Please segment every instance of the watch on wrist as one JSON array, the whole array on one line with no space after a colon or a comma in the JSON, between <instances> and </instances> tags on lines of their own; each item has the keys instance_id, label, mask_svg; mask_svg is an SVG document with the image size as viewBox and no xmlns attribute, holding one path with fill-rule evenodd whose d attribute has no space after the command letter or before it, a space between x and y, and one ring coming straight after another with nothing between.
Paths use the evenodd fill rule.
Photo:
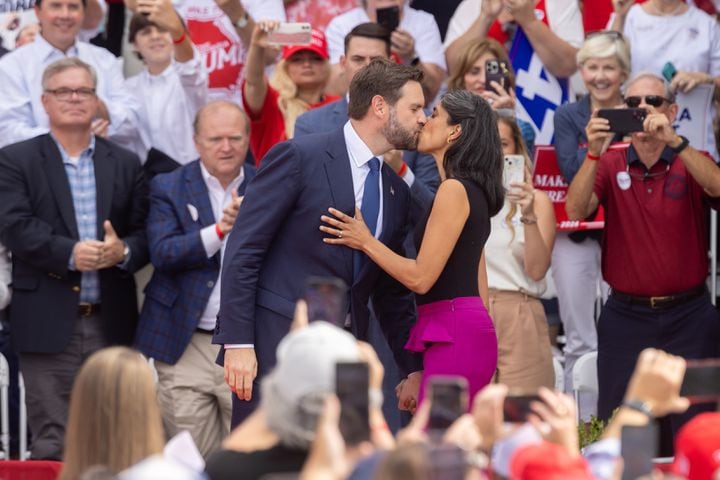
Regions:
<instances>
[{"instance_id":1,"label":"watch on wrist","mask_svg":"<svg viewBox=\"0 0 720 480\"><path fill-rule=\"evenodd\" d=\"M249 21L249 16L246 10L240 17L234 24L235 27L240 29L244 29L248 25Z\"/></svg>"},{"instance_id":2,"label":"watch on wrist","mask_svg":"<svg viewBox=\"0 0 720 480\"><path fill-rule=\"evenodd\" d=\"M670 146L671 150L676 154L680 154L689 144L689 140L686 137L682 135L678 137L681 139L681 143L675 147Z\"/></svg>"},{"instance_id":3,"label":"watch on wrist","mask_svg":"<svg viewBox=\"0 0 720 480\"><path fill-rule=\"evenodd\" d=\"M649 404L643 401L635 399L631 399L629 400L625 400L622 404L622 406L635 411L642 413L648 417L649 419L653 419L654 417Z\"/></svg>"}]
</instances>

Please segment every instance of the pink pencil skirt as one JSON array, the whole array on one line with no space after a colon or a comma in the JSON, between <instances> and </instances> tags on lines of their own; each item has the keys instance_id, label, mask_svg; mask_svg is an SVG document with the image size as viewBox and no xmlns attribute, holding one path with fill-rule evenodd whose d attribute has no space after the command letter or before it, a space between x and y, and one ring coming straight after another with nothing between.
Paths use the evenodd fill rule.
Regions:
<instances>
[{"instance_id":1,"label":"pink pencil skirt","mask_svg":"<svg viewBox=\"0 0 720 480\"><path fill-rule=\"evenodd\" d=\"M480 297L460 297L450 300L445 300L418 306L418 318L410 333L410 337L405 347L408 351L423 352L424 371L420 391L418 407L424 398L427 380L434 375L455 375L464 377L468 380L470 404L477 392L490 382L497 367L498 349L496 333L491 319Z\"/></svg>"}]
</instances>

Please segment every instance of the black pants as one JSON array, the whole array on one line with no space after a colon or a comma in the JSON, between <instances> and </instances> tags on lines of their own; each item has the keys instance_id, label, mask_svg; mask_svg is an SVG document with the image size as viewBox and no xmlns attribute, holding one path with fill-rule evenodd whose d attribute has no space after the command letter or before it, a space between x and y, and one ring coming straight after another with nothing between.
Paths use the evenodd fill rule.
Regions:
<instances>
[{"instance_id":1,"label":"black pants","mask_svg":"<svg viewBox=\"0 0 720 480\"><path fill-rule=\"evenodd\" d=\"M639 354L644 348L655 348L688 359L711 358L720 356L720 316L707 295L668 309L652 309L648 307L630 304L617 300L611 295L603 308L598 324L598 373L599 389L598 416L605 420L611 417L614 410L621 404ZM707 406L697 405L682 415L671 415L661 423L661 429L671 429L673 437L684 423L701 411L707 410ZM664 449L667 453L668 442L664 441Z\"/></svg>"}]
</instances>

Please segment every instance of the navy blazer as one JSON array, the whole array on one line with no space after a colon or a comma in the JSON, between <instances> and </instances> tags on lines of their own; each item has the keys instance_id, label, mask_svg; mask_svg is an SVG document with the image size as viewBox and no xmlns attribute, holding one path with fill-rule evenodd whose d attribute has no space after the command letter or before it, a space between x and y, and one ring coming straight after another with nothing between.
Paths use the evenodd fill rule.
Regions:
<instances>
[{"instance_id":1,"label":"navy blazer","mask_svg":"<svg viewBox=\"0 0 720 480\"><path fill-rule=\"evenodd\" d=\"M403 151L403 159L416 177L411 188L412 204L410 220L413 225L425 220L425 215L431 206L440 181L436 163L432 156L414 151ZM343 96L341 99L318 108L307 111L296 120L294 134L296 138L307 134L328 132L341 127L348 121L348 105L347 96Z\"/></svg>"},{"instance_id":2,"label":"navy blazer","mask_svg":"<svg viewBox=\"0 0 720 480\"><path fill-rule=\"evenodd\" d=\"M77 321L81 273L68 268L75 243L79 238L70 186L59 149L50 135L46 134L0 149L0 240L12 253L13 300L9 310L13 345L19 352L56 353L63 351L69 342ZM97 232L99 241L104 237L103 221L110 220L116 232L129 245L131 256L125 269L114 267L100 270L101 316L106 337L110 343L130 344L134 335L138 314L134 273L145 265L148 259L145 226L147 210L147 187L138 157L133 153L103 138L96 137L93 158L96 184Z\"/></svg>"},{"instance_id":3,"label":"navy blazer","mask_svg":"<svg viewBox=\"0 0 720 480\"><path fill-rule=\"evenodd\" d=\"M370 299L399 366L404 373L422 369L420 357L404 349L415 314L414 299L410 292L382 271L372 262L365 262L357 278L353 278L353 251L347 247L325 244L322 240L326 235L319 230L321 216L331 206L354 216L355 204L351 170L342 128L329 133L303 136L274 146L265 157L256 176L248 187L237 221L228 241L222 272L221 305L214 341L220 344L254 344L258 362L258 379L274 365L276 346L289 330L296 300L304 294L306 278L311 275L339 277L348 285L353 332L360 339L367 339ZM385 165L381 169L383 189L383 221L381 242L399 252L407 231L410 202L409 187Z\"/></svg>"},{"instance_id":4,"label":"navy blazer","mask_svg":"<svg viewBox=\"0 0 720 480\"><path fill-rule=\"evenodd\" d=\"M153 178L150 188L150 203L147 231L151 262L155 269L151 279L145 289L145 299L139 320L134 346L147 356L174 365L180 358L187 347L204 311L220 271L220 252L208 258L201 239L200 230L216 223L207 188L201 172L200 161L195 160L169 173L160 174ZM238 189L238 194L243 195L246 186L255 174L255 169L246 163L243 168L245 177ZM198 212L195 220L190 212L192 206Z\"/></svg>"}]
</instances>

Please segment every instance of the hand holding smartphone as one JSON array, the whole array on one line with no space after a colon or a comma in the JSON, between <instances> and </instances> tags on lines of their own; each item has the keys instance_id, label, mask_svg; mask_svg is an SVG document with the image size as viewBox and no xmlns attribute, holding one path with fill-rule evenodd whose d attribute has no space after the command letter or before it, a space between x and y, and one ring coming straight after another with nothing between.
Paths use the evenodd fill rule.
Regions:
<instances>
[{"instance_id":1,"label":"hand holding smartphone","mask_svg":"<svg viewBox=\"0 0 720 480\"><path fill-rule=\"evenodd\" d=\"M598 117L604 118L608 120L610 125L610 131L624 134L628 133L644 131L644 122L648 112L643 108L619 108L617 109L602 109L598 110Z\"/></svg>"},{"instance_id":2,"label":"hand holding smartphone","mask_svg":"<svg viewBox=\"0 0 720 480\"><path fill-rule=\"evenodd\" d=\"M505 61L497 60L487 60L485 64L485 90L494 92L499 95L499 93L491 83L495 82L501 85L503 89L507 90L509 83L509 69L507 64Z\"/></svg>"}]
</instances>

